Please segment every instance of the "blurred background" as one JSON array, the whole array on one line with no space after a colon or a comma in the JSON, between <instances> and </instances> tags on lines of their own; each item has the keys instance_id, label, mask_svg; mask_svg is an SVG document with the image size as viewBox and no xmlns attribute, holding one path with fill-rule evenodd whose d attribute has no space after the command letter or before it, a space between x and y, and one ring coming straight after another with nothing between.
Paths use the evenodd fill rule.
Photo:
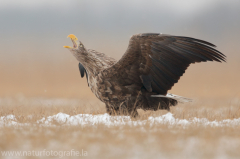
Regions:
<instances>
[{"instance_id":1,"label":"blurred background","mask_svg":"<svg viewBox=\"0 0 240 159\"><path fill-rule=\"evenodd\" d=\"M190 0L147 0L118 0L103 0L99 1L85 0L70 0L66 1L60 0L7 0L0 0L0 97L11 97L21 95L27 97L77 98L82 99L95 99L87 85L85 78L81 79L78 69L78 63L68 50L63 48L64 45L72 45L70 39L66 39L69 34L75 34L83 43L86 47L105 53L119 60L128 46L129 37L134 34L148 32L154 32L182 36L188 36L205 40L215 44L219 50L227 56L227 63L223 63L211 62L191 65L179 82L173 88L170 92L176 94L192 98L236 98L240 96L240 1L236 0L198 0L194 1Z\"/></svg>"}]
</instances>

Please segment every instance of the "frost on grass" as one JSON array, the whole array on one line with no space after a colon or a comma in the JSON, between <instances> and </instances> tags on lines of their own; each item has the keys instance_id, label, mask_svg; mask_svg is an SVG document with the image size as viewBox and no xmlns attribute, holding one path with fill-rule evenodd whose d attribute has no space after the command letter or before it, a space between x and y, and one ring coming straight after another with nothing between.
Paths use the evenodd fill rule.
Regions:
<instances>
[{"instance_id":1,"label":"frost on grass","mask_svg":"<svg viewBox=\"0 0 240 159\"><path fill-rule=\"evenodd\" d=\"M111 116L107 114L91 115L93 114L80 114L72 116L62 113L58 113L58 114L51 116L46 117L48 118L43 118L35 123L36 125L45 126L80 126L95 126L100 124L103 125L110 127L111 126L119 126L123 125L136 126L140 126L148 124L152 126L160 124L165 124L171 126L178 125L183 127L192 125L197 126L201 126L199 125L206 126L217 127L230 126L234 127L235 126L240 126L240 118L236 119L228 119L220 121L209 121L208 119L204 118L195 118L188 120L175 118L172 113L168 113L164 115L157 117L150 117L146 120L138 120L134 121L128 116ZM1 127L6 126L26 126L30 124L26 123L18 123L18 122L14 115L6 115L8 116L4 116L0 117L0 125Z\"/></svg>"}]
</instances>

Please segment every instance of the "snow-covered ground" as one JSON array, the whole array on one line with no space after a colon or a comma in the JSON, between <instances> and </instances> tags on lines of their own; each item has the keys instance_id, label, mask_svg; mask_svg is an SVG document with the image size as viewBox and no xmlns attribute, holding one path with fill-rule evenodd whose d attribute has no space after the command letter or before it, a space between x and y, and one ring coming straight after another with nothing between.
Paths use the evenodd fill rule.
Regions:
<instances>
[{"instance_id":1,"label":"snow-covered ground","mask_svg":"<svg viewBox=\"0 0 240 159\"><path fill-rule=\"evenodd\" d=\"M146 120L133 120L128 116L110 116L107 114L100 114L96 115L88 114L80 114L72 116L63 113L59 113L55 115L40 119L35 123L24 123L17 121L18 117L10 114L5 116L0 116L0 127L7 126L25 126L34 124L44 126L49 126L60 125L64 126L68 125L93 126L99 125L112 126L119 126L123 125L136 126L140 126L148 124L152 126L159 124L166 124L170 126L176 125L185 127L190 125L199 126L197 125L206 126L217 127L230 126L228 127L240 126L240 118L234 119L227 119L219 121L210 121L205 118L197 118L195 117L188 120L175 118L174 114L170 113L156 117L150 117ZM54 107L63 106L70 106L68 105L75 106L84 105L84 103L89 105L90 102L88 101L73 99L56 99L34 98L26 98L23 96L19 96L15 98L0 98L0 106L8 107L14 105L21 105L33 107L42 106L56 106ZM28 114L27 118L31 118L32 116ZM93 100L91 105L96 105Z\"/></svg>"},{"instance_id":2,"label":"snow-covered ground","mask_svg":"<svg viewBox=\"0 0 240 159\"><path fill-rule=\"evenodd\" d=\"M107 126L119 126L123 125L136 126L141 126L146 124L150 124L150 126L153 126L157 124L166 124L170 126L178 125L184 127L192 125L198 126L200 125L204 126L219 127L227 126L231 127L238 126L240 125L240 118L236 119L231 119L233 120L228 119L220 121L209 121L208 119L204 118L194 118L190 120L174 118L174 116L172 113L168 113L164 115L157 117L150 117L146 120L133 120L128 116L110 116L107 114L91 115L93 114L80 114L72 116L62 113L58 113L58 114L51 116L42 119L37 121L35 124L43 126L53 126L57 125L68 126L74 125L75 126L79 125L82 126L95 126L99 124L101 124ZM4 116L0 117L0 125L1 127L6 126L24 126L31 125L28 123L19 123L14 115L6 115L8 116Z\"/></svg>"}]
</instances>

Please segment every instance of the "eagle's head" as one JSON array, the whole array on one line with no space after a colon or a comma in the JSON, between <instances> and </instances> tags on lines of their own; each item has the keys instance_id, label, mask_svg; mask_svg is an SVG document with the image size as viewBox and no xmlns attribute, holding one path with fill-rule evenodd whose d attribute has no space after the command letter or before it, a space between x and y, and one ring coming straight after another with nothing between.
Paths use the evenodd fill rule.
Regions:
<instances>
[{"instance_id":1,"label":"eagle's head","mask_svg":"<svg viewBox=\"0 0 240 159\"><path fill-rule=\"evenodd\" d=\"M72 54L79 60L78 58L82 55L85 54L87 54L87 51L83 44L78 39L75 35L71 34L67 36L68 39L68 37L72 40L73 46L74 47L68 46L62 46L65 48L69 49Z\"/></svg>"}]
</instances>

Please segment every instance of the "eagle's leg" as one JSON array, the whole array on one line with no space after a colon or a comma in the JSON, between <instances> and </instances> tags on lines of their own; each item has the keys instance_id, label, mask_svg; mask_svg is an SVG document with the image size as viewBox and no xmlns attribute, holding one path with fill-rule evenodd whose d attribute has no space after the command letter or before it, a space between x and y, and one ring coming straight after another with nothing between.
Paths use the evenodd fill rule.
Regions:
<instances>
[{"instance_id":1,"label":"eagle's leg","mask_svg":"<svg viewBox=\"0 0 240 159\"><path fill-rule=\"evenodd\" d=\"M137 118L138 114L136 107L135 107L132 105L130 105L129 101L124 101L126 102L122 102L118 108L118 109L120 113L121 114L130 116L135 118L136 116Z\"/></svg>"},{"instance_id":2,"label":"eagle's leg","mask_svg":"<svg viewBox=\"0 0 240 159\"><path fill-rule=\"evenodd\" d=\"M109 115L114 115L115 114L114 111L114 107L113 107L109 104L106 103L106 110Z\"/></svg>"},{"instance_id":3,"label":"eagle's leg","mask_svg":"<svg viewBox=\"0 0 240 159\"><path fill-rule=\"evenodd\" d=\"M116 107L112 104L106 103L106 110L109 115L122 115L124 111L120 111L119 107Z\"/></svg>"},{"instance_id":4,"label":"eagle's leg","mask_svg":"<svg viewBox=\"0 0 240 159\"><path fill-rule=\"evenodd\" d=\"M136 118L138 115L137 108L136 110L137 106L136 108L136 103L134 102L130 99L126 100L124 103L123 101L123 106L121 107L125 107L126 111L127 109L127 114L131 116L132 117Z\"/></svg>"},{"instance_id":5,"label":"eagle's leg","mask_svg":"<svg viewBox=\"0 0 240 159\"><path fill-rule=\"evenodd\" d=\"M133 109L133 107L127 107L129 106L125 103L127 102L122 102L122 103L114 105L108 104L106 102L106 109L108 114L111 115L124 115L128 116L137 117L138 115L138 113L136 109L137 108Z\"/></svg>"}]
</instances>

